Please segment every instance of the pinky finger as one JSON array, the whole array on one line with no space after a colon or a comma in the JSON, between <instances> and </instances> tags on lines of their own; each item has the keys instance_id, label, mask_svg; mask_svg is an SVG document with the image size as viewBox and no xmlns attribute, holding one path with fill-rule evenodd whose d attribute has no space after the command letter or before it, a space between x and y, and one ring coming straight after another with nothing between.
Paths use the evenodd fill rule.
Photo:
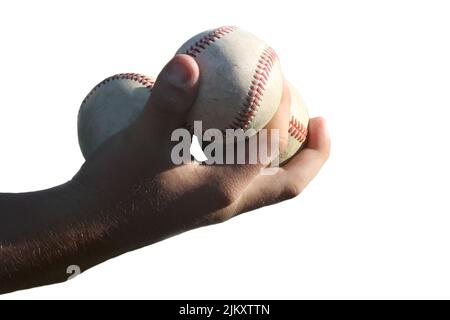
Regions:
<instances>
[{"instance_id":1,"label":"pinky finger","mask_svg":"<svg viewBox=\"0 0 450 320\"><path fill-rule=\"evenodd\" d=\"M310 120L308 141L307 146L291 159L283 168L284 169L286 196L288 198L298 195L317 174L330 155L330 140L325 121L323 118L318 117Z\"/></svg>"}]
</instances>

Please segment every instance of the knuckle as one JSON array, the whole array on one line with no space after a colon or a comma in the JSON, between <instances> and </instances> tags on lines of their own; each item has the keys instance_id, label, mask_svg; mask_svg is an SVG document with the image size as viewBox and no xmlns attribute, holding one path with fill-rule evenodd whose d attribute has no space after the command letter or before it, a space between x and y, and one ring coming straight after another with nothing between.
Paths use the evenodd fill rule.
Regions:
<instances>
[{"instance_id":1,"label":"knuckle","mask_svg":"<svg viewBox=\"0 0 450 320\"><path fill-rule=\"evenodd\" d=\"M297 197L303 190L303 189L300 184L292 182L291 182L287 184L284 190L284 197L287 199L291 199Z\"/></svg>"},{"instance_id":2,"label":"knuckle","mask_svg":"<svg viewBox=\"0 0 450 320\"><path fill-rule=\"evenodd\" d=\"M322 154L323 154L323 158L325 162L326 161L329 159L330 155L330 148L326 148L328 149L324 150Z\"/></svg>"},{"instance_id":3,"label":"knuckle","mask_svg":"<svg viewBox=\"0 0 450 320\"><path fill-rule=\"evenodd\" d=\"M222 189L221 193L220 202L221 203L223 207L227 207L232 204L236 201L237 197L236 193L232 190L228 188L224 188L226 189Z\"/></svg>"},{"instance_id":4,"label":"knuckle","mask_svg":"<svg viewBox=\"0 0 450 320\"><path fill-rule=\"evenodd\" d=\"M217 187L215 193L217 196L217 203L220 208L228 207L236 201L238 197L238 195L234 188L230 186L228 186L221 184L223 185L217 185Z\"/></svg>"},{"instance_id":5,"label":"knuckle","mask_svg":"<svg viewBox=\"0 0 450 320\"><path fill-rule=\"evenodd\" d=\"M210 217L210 223L213 224L218 224L226 222L229 218L228 216L219 212L220 213L214 214Z\"/></svg>"},{"instance_id":6,"label":"knuckle","mask_svg":"<svg viewBox=\"0 0 450 320\"><path fill-rule=\"evenodd\" d=\"M215 212L211 214L203 216L197 219L195 223L195 227L203 227L211 225L219 224L224 222L227 220L226 216L222 215L219 210L219 212Z\"/></svg>"},{"instance_id":7,"label":"knuckle","mask_svg":"<svg viewBox=\"0 0 450 320\"><path fill-rule=\"evenodd\" d=\"M325 145L319 150L318 151L320 154L324 162L328 160L330 156L331 151L331 147L329 141L328 144Z\"/></svg>"},{"instance_id":8,"label":"knuckle","mask_svg":"<svg viewBox=\"0 0 450 320\"><path fill-rule=\"evenodd\" d=\"M185 113L186 109L183 103L185 99L183 99L186 94L185 90L179 88L173 87L169 87L162 90L156 91L150 98L150 107L155 111L162 115L167 116L171 116L175 113Z\"/></svg>"}]
</instances>

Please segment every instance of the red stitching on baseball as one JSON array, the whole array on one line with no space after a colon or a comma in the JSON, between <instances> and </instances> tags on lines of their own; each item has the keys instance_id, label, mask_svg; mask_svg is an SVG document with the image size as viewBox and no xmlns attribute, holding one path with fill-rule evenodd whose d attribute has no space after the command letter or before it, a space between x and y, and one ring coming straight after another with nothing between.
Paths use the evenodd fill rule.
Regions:
<instances>
[{"instance_id":1,"label":"red stitching on baseball","mask_svg":"<svg viewBox=\"0 0 450 320\"><path fill-rule=\"evenodd\" d=\"M301 143L302 143L306 140L307 134L307 127L297 119L293 116L292 115L290 120L288 132L290 135Z\"/></svg>"},{"instance_id":2,"label":"red stitching on baseball","mask_svg":"<svg viewBox=\"0 0 450 320\"><path fill-rule=\"evenodd\" d=\"M245 129L249 126L260 106L260 102L261 102L266 89L266 84L270 77L270 74L277 58L276 52L270 47L266 47L258 60L258 64L253 77L254 79L251 83L244 105L244 109L238 114L232 124L233 125Z\"/></svg>"},{"instance_id":3,"label":"red stitching on baseball","mask_svg":"<svg viewBox=\"0 0 450 320\"><path fill-rule=\"evenodd\" d=\"M238 28L234 26L224 26L214 30L194 43L190 48L185 51L185 54L187 54L195 58L198 54L199 54L214 42L218 40L227 34L232 32Z\"/></svg>"},{"instance_id":4,"label":"red stitching on baseball","mask_svg":"<svg viewBox=\"0 0 450 320\"><path fill-rule=\"evenodd\" d=\"M278 58L275 51L270 47L266 47L259 58L258 62L247 96L243 105L243 109L236 116L227 128L236 129L240 128L247 129L259 108L273 67ZM220 39L227 34L234 31L238 28L234 26L224 26L214 30L194 43L185 53L195 58L214 42ZM191 130L192 125L186 124Z\"/></svg>"},{"instance_id":5,"label":"red stitching on baseball","mask_svg":"<svg viewBox=\"0 0 450 320\"><path fill-rule=\"evenodd\" d=\"M87 100L101 87L107 83L114 80L121 80L125 79L135 81L141 84L145 87L149 89L151 91L154 85L155 81L153 78L150 78L144 75L135 73L120 73L122 74L117 74L107 78L95 86L89 93L83 101L82 104L86 103Z\"/></svg>"}]
</instances>

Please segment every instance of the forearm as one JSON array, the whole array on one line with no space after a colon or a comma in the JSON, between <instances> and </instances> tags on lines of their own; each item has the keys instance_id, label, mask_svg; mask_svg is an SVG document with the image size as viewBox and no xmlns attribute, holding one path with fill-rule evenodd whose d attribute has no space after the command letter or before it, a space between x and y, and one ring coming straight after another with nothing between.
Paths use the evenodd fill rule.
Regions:
<instances>
[{"instance_id":1,"label":"forearm","mask_svg":"<svg viewBox=\"0 0 450 320\"><path fill-rule=\"evenodd\" d=\"M75 214L74 205L77 201L76 196L73 192L69 192L70 184L68 183L51 189L34 192L22 193L0 193L0 240L4 242L14 242L23 239L24 236L28 237L36 232L50 227L50 224L56 224L67 219Z\"/></svg>"},{"instance_id":2,"label":"forearm","mask_svg":"<svg viewBox=\"0 0 450 320\"><path fill-rule=\"evenodd\" d=\"M40 192L17 194L0 194L0 220L4 221L0 227L0 293L4 293L49 284L66 281L70 275L67 271L68 266L76 265L82 272L104 261L121 254L153 243L190 229L183 221L182 217L175 219L175 213L180 210L172 208L163 212L156 209L156 204L151 201L157 191L155 186L143 185L124 198L115 193L115 202L109 196L105 197L89 191L73 182L61 186Z\"/></svg>"},{"instance_id":3,"label":"forearm","mask_svg":"<svg viewBox=\"0 0 450 320\"><path fill-rule=\"evenodd\" d=\"M89 200L90 196L77 191L71 182L58 187L38 192L17 194L0 194L0 293L64 281L70 276L66 272L69 265L78 265L81 270L85 270L98 263L120 253L122 249L119 244L118 225L119 221L112 216L105 219L102 215L100 207L93 205L94 202Z\"/></svg>"},{"instance_id":4,"label":"forearm","mask_svg":"<svg viewBox=\"0 0 450 320\"><path fill-rule=\"evenodd\" d=\"M0 253L0 293L3 293L66 281L71 274L68 274L68 267L74 265L83 271L113 256L112 244L106 232L98 231L93 232L74 227L70 230L47 230L40 235L36 235L23 240L10 243L2 243Z\"/></svg>"}]
</instances>

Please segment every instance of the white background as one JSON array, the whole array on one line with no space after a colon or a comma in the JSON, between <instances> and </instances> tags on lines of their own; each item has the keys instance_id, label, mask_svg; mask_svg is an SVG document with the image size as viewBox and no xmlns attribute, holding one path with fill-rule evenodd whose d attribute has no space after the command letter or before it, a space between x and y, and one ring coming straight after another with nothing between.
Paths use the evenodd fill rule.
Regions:
<instances>
[{"instance_id":1,"label":"white background","mask_svg":"<svg viewBox=\"0 0 450 320\"><path fill-rule=\"evenodd\" d=\"M71 1L6 1L0 3L0 192L15 192L37 190L61 184L73 176L83 161L77 142L76 119L79 105L91 87L104 78L118 72L140 72L155 76L183 42L200 31L227 24L237 25L256 34L272 45L279 53L286 76L301 92L312 114L327 117L332 140L332 156L319 175L298 198L239 217L224 224L193 231L104 263L69 283L15 293L0 298L309 298L450 298L450 207L448 201L450 173L449 130L450 84L450 10L446 1L194 1Z\"/></svg>"}]
</instances>

